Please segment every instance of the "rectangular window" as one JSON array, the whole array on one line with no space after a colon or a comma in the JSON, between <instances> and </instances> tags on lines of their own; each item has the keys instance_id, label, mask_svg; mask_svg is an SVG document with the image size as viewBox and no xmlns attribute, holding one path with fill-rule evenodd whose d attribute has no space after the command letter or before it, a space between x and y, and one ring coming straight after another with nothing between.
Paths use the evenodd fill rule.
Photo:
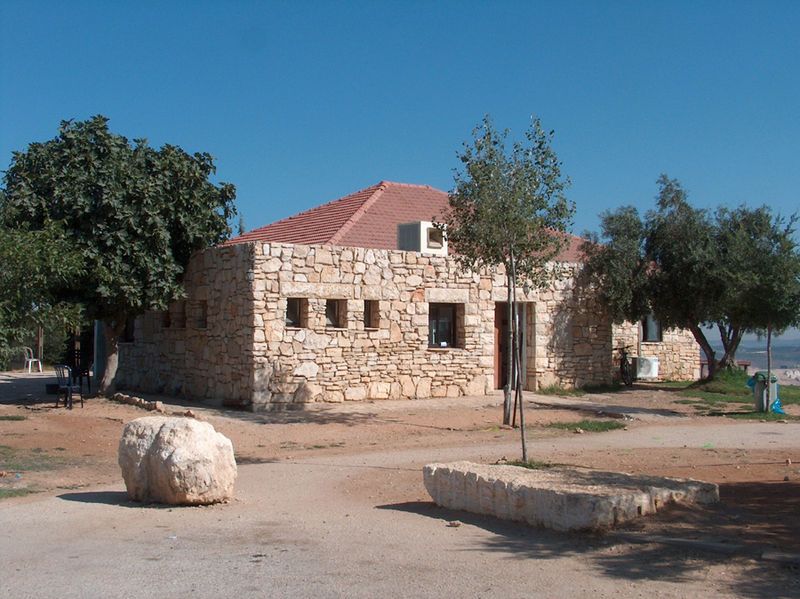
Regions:
<instances>
[{"instance_id":1,"label":"rectangular window","mask_svg":"<svg viewBox=\"0 0 800 599\"><path fill-rule=\"evenodd\" d=\"M306 298L287 298L287 304L285 322L286 327L304 328L307 327L308 306Z\"/></svg>"},{"instance_id":2,"label":"rectangular window","mask_svg":"<svg viewBox=\"0 0 800 599\"><path fill-rule=\"evenodd\" d=\"M429 306L429 347L438 348L458 347L457 332L457 326L458 304L431 303Z\"/></svg>"},{"instance_id":3,"label":"rectangular window","mask_svg":"<svg viewBox=\"0 0 800 599\"><path fill-rule=\"evenodd\" d=\"M379 302L376 300L364 300L364 325L365 329L375 329L379 328Z\"/></svg>"},{"instance_id":4,"label":"rectangular window","mask_svg":"<svg viewBox=\"0 0 800 599\"><path fill-rule=\"evenodd\" d=\"M124 330L118 339L118 342L123 343L133 343L135 340L134 331L135 333L135 317L130 317L126 319Z\"/></svg>"},{"instance_id":5,"label":"rectangular window","mask_svg":"<svg viewBox=\"0 0 800 599\"><path fill-rule=\"evenodd\" d=\"M326 327L331 328L346 328L346 300L334 299L328 299L326 302Z\"/></svg>"},{"instance_id":6,"label":"rectangular window","mask_svg":"<svg viewBox=\"0 0 800 599\"><path fill-rule=\"evenodd\" d=\"M161 318L162 327L165 328L170 328L171 324L171 315L169 309L167 309L161 313Z\"/></svg>"},{"instance_id":7,"label":"rectangular window","mask_svg":"<svg viewBox=\"0 0 800 599\"><path fill-rule=\"evenodd\" d=\"M186 327L186 300L179 300L174 303L171 318L171 326L175 328L182 329Z\"/></svg>"},{"instance_id":8,"label":"rectangular window","mask_svg":"<svg viewBox=\"0 0 800 599\"><path fill-rule=\"evenodd\" d=\"M662 330L660 322L654 318L655 317L651 314L641 321L643 335L642 342L662 342Z\"/></svg>"},{"instance_id":9,"label":"rectangular window","mask_svg":"<svg viewBox=\"0 0 800 599\"><path fill-rule=\"evenodd\" d=\"M207 301L203 300L197 301L196 310L196 327L199 329L207 329Z\"/></svg>"}]
</instances>

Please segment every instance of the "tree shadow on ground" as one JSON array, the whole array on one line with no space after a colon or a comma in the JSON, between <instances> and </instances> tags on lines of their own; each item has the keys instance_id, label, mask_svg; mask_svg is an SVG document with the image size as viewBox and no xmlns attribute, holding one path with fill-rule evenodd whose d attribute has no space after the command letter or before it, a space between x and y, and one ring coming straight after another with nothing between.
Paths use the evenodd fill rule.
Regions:
<instances>
[{"instance_id":1,"label":"tree shadow on ground","mask_svg":"<svg viewBox=\"0 0 800 599\"><path fill-rule=\"evenodd\" d=\"M379 505L377 509L407 512L437 520L456 521L488 531L492 536L476 545L472 551L491 551L506 554L509 559L532 559L545 560L566 557L579 557L596 569L600 575L630 581L698 582L707 579L707 567L731 565L730 574L737 573L735 577L719 582L717 586L729 586L726 591L744 597L796 597L800 583L800 568L751 560L754 551L749 550L739 555L652 541L646 538L634 544L616 533L562 533L467 512L439 507L432 502L406 502L397 504ZM703 526L699 521L692 524Z\"/></svg>"},{"instance_id":2,"label":"tree shadow on ground","mask_svg":"<svg viewBox=\"0 0 800 599\"><path fill-rule=\"evenodd\" d=\"M609 404L578 399L573 403L550 402L537 398L529 401L535 406L534 410L543 410L547 409L558 410L567 410L576 411L597 416L622 417L622 415L633 414L683 418L687 415L674 410L662 408L648 408L644 407ZM582 406L580 402L585 402Z\"/></svg>"}]
</instances>

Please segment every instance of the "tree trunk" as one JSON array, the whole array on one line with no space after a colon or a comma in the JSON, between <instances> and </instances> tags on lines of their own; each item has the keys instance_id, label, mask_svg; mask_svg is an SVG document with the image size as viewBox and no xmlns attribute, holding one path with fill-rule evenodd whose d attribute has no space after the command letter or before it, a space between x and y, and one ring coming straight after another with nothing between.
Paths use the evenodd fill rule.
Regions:
<instances>
[{"instance_id":1,"label":"tree trunk","mask_svg":"<svg viewBox=\"0 0 800 599\"><path fill-rule=\"evenodd\" d=\"M518 306L516 300L516 283L515 260L513 252L511 254L511 270L512 277L511 281L514 300L512 314L513 319L512 323L513 350L515 382L515 404L519 404L520 427L522 458L523 463L528 461L526 439L523 399L522 390L523 386L522 379L522 359L520 341Z\"/></svg>"},{"instance_id":2,"label":"tree trunk","mask_svg":"<svg viewBox=\"0 0 800 599\"><path fill-rule=\"evenodd\" d=\"M708 365L708 375L707 380L713 380L716 374L717 368L715 357L715 353L713 349L699 325L695 324L691 324L688 328L692 333L695 339L705 354Z\"/></svg>"},{"instance_id":3,"label":"tree trunk","mask_svg":"<svg viewBox=\"0 0 800 599\"><path fill-rule=\"evenodd\" d=\"M771 346L772 326L770 322L767 328L767 375L765 399L763 411L765 412L769 412L770 406L772 400L770 390L771 392L771 370L772 366L771 351Z\"/></svg>"},{"instance_id":4,"label":"tree trunk","mask_svg":"<svg viewBox=\"0 0 800 599\"><path fill-rule=\"evenodd\" d=\"M512 387L513 365L513 356L512 352L513 342L513 333L512 324L514 299L513 294L512 276L509 268L507 266L507 290L508 288L507 303L508 327L506 341L506 353L507 357L506 380L503 413L503 425L510 425L512 417Z\"/></svg>"},{"instance_id":5,"label":"tree trunk","mask_svg":"<svg viewBox=\"0 0 800 599\"><path fill-rule=\"evenodd\" d=\"M718 368L723 368L731 366L735 366L735 355L742 339L743 333L740 327L735 326L727 327L721 323L717 323L724 352L723 356L718 363Z\"/></svg>"},{"instance_id":6,"label":"tree trunk","mask_svg":"<svg viewBox=\"0 0 800 599\"><path fill-rule=\"evenodd\" d=\"M118 347L119 337L123 332L125 328L125 318L102 322L104 336L105 340L106 358L105 370L98 390L101 395L109 396L116 391L116 377L119 357L118 352Z\"/></svg>"}]
</instances>

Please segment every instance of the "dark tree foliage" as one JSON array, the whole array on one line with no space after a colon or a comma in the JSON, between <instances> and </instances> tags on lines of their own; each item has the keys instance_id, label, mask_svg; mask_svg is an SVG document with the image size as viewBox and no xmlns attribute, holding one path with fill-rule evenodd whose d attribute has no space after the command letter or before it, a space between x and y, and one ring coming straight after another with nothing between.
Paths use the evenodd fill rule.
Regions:
<instances>
[{"instance_id":1,"label":"dark tree foliage","mask_svg":"<svg viewBox=\"0 0 800 599\"><path fill-rule=\"evenodd\" d=\"M165 309L170 301L182 297L182 275L192 253L225 240L230 236L229 221L234 214L235 188L229 184L214 185L209 179L215 171L212 157L206 153L188 154L177 146L165 145L159 149L149 147L145 139L130 140L109 131L107 118L99 115L83 122L62 121L57 138L41 143L33 143L23 152L14 153L11 165L5 174L2 213L7 226L35 232L53 223L62 234L62 238L79 255L83 272L60 290L60 299L83 305L87 317L104 322L108 354L106 371L100 390L112 391L117 364L117 339L124 329L126 320L150 309Z\"/></svg>"}]
</instances>

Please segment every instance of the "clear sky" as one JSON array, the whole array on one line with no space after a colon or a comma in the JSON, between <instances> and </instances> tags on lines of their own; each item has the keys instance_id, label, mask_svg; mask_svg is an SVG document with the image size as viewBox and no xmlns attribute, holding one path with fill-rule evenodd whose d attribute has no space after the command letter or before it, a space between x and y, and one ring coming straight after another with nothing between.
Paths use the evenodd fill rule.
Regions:
<instances>
[{"instance_id":1,"label":"clear sky","mask_svg":"<svg viewBox=\"0 0 800 599\"><path fill-rule=\"evenodd\" d=\"M534 113L555 133L555 147L573 184L568 195L578 204L574 231L597 230L599 213L626 203L651 208L660 172L682 180L696 205L769 204L784 215L800 209L800 2L759 1L425 2L227 2L67 1L3 0L0 4L0 169L7 168L13 151L55 136L60 119L83 119L99 113L110 117L112 130L132 138L147 137L154 146L167 142L216 156L219 180L235 183L246 228L253 228L386 179L451 189L457 151L484 114L491 113L497 126L521 134Z\"/></svg>"},{"instance_id":2,"label":"clear sky","mask_svg":"<svg viewBox=\"0 0 800 599\"><path fill-rule=\"evenodd\" d=\"M769 203L784 214L800 208L800 2L415 2L101 2L5 0L0 5L0 169L8 166L12 151L55 136L59 120L105 114L115 132L211 153L217 160L219 179L235 183L246 228L253 228L385 179L451 189L456 152L484 113L490 113L499 127L521 133L534 113L555 133L555 147L573 184L569 196L578 204L574 232L597 229L599 212L627 203L651 207L661 171L682 180L697 205Z\"/></svg>"}]
</instances>

